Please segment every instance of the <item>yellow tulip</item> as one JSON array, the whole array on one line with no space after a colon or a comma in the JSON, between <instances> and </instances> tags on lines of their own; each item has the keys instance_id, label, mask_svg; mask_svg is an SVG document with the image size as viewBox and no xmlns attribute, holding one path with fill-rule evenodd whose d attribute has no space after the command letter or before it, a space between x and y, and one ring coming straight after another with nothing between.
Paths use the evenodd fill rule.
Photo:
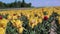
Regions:
<instances>
[{"instance_id":1,"label":"yellow tulip","mask_svg":"<svg viewBox=\"0 0 60 34\"><path fill-rule=\"evenodd\" d=\"M0 29L0 34L5 34L5 29L1 28Z\"/></svg>"},{"instance_id":2,"label":"yellow tulip","mask_svg":"<svg viewBox=\"0 0 60 34\"><path fill-rule=\"evenodd\" d=\"M19 33L23 33L23 27L19 27L21 28L18 28Z\"/></svg>"},{"instance_id":3,"label":"yellow tulip","mask_svg":"<svg viewBox=\"0 0 60 34\"><path fill-rule=\"evenodd\" d=\"M29 27L30 25L33 29L35 21L32 19L30 19L29 22Z\"/></svg>"},{"instance_id":4,"label":"yellow tulip","mask_svg":"<svg viewBox=\"0 0 60 34\"><path fill-rule=\"evenodd\" d=\"M39 17L38 22L42 23L42 18L40 18Z\"/></svg>"},{"instance_id":5,"label":"yellow tulip","mask_svg":"<svg viewBox=\"0 0 60 34\"><path fill-rule=\"evenodd\" d=\"M31 27L34 28L35 25L33 23Z\"/></svg>"},{"instance_id":6,"label":"yellow tulip","mask_svg":"<svg viewBox=\"0 0 60 34\"><path fill-rule=\"evenodd\" d=\"M35 22L34 24L36 25L40 22L38 22L38 18L36 17L34 18Z\"/></svg>"},{"instance_id":7,"label":"yellow tulip","mask_svg":"<svg viewBox=\"0 0 60 34\"><path fill-rule=\"evenodd\" d=\"M58 18L59 20L59 25L60 23L60 17Z\"/></svg>"},{"instance_id":8,"label":"yellow tulip","mask_svg":"<svg viewBox=\"0 0 60 34\"><path fill-rule=\"evenodd\" d=\"M9 15L7 16L8 20L11 20L13 18L11 17L13 16Z\"/></svg>"},{"instance_id":9,"label":"yellow tulip","mask_svg":"<svg viewBox=\"0 0 60 34\"><path fill-rule=\"evenodd\" d=\"M9 21L3 18L4 19L0 20L0 25L4 28L6 28L8 22Z\"/></svg>"},{"instance_id":10,"label":"yellow tulip","mask_svg":"<svg viewBox=\"0 0 60 34\"><path fill-rule=\"evenodd\" d=\"M11 21L14 26L16 26L15 22L17 21L15 20L11 20Z\"/></svg>"},{"instance_id":11,"label":"yellow tulip","mask_svg":"<svg viewBox=\"0 0 60 34\"><path fill-rule=\"evenodd\" d=\"M23 22L22 21L18 20L16 22L17 27L20 27L18 26L23 24Z\"/></svg>"},{"instance_id":12,"label":"yellow tulip","mask_svg":"<svg viewBox=\"0 0 60 34\"><path fill-rule=\"evenodd\" d=\"M12 19L17 19L17 16L13 16Z\"/></svg>"},{"instance_id":13,"label":"yellow tulip","mask_svg":"<svg viewBox=\"0 0 60 34\"><path fill-rule=\"evenodd\" d=\"M38 19L36 18L38 17L29 19L29 26L33 27L32 28L38 24Z\"/></svg>"},{"instance_id":14,"label":"yellow tulip","mask_svg":"<svg viewBox=\"0 0 60 34\"><path fill-rule=\"evenodd\" d=\"M22 21L18 20L13 20L10 22L14 23L12 24L18 28L20 24L21 25L24 23Z\"/></svg>"}]
</instances>

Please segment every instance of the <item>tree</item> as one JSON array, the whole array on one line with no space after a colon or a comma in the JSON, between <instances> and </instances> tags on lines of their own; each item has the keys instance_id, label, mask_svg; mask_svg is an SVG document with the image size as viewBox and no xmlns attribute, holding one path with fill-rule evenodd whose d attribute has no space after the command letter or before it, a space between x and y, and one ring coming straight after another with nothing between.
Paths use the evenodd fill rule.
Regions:
<instances>
[{"instance_id":1,"label":"tree","mask_svg":"<svg viewBox=\"0 0 60 34\"><path fill-rule=\"evenodd\" d=\"M22 2L15 0L15 2L9 3L5 4L7 3L0 2L0 8L16 8L27 7L31 7L31 3L27 3L23 0L22 1Z\"/></svg>"}]
</instances>

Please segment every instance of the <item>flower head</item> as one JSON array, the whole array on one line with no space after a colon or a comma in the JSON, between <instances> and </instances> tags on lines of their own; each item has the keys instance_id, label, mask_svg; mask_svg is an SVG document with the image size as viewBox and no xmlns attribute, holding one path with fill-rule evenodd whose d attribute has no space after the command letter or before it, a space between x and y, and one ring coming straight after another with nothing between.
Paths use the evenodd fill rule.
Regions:
<instances>
[{"instance_id":1,"label":"flower head","mask_svg":"<svg viewBox=\"0 0 60 34\"><path fill-rule=\"evenodd\" d=\"M0 19L2 19L2 16L0 16Z\"/></svg>"},{"instance_id":2,"label":"flower head","mask_svg":"<svg viewBox=\"0 0 60 34\"><path fill-rule=\"evenodd\" d=\"M48 20L48 17L46 16L44 16L44 20Z\"/></svg>"}]
</instances>

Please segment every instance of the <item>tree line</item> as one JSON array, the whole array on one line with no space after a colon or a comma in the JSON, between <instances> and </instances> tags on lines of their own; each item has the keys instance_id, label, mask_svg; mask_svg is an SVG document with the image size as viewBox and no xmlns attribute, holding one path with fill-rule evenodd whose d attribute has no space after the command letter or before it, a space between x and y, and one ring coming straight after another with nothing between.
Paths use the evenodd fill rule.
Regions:
<instances>
[{"instance_id":1,"label":"tree line","mask_svg":"<svg viewBox=\"0 0 60 34\"><path fill-rule=\"evenodd\" d=\"M4 3L0 1L0 8L18 8L27 7L31 7L31 3L27 3L23 0L21 3L21 1L17 1L10 3Z\"/></svg>"}]
</instances>

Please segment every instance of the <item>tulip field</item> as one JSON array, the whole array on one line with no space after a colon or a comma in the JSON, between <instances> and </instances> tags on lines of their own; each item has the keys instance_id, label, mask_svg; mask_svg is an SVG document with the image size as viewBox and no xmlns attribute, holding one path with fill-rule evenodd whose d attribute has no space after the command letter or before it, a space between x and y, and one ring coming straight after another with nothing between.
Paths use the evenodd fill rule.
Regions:
<instances>
[{"instance_id":1,"label":"tulip field","mask_svg":"<svg viewBox=\"0 0 60 34\"><path fill-rule=\"evenodd\" d=\"M49 34L49 30L51 26L51 22L55 20L55 22L57 26L56 30L57 34L60 34L60 28L59 30L60 26L60 8L58 7L46 7L42 8L35 8L27 9L29 8L21 9L13 9L7 10L9 9L4 10L0 10L0 34Z\"/></svg>"}]
</instances>

